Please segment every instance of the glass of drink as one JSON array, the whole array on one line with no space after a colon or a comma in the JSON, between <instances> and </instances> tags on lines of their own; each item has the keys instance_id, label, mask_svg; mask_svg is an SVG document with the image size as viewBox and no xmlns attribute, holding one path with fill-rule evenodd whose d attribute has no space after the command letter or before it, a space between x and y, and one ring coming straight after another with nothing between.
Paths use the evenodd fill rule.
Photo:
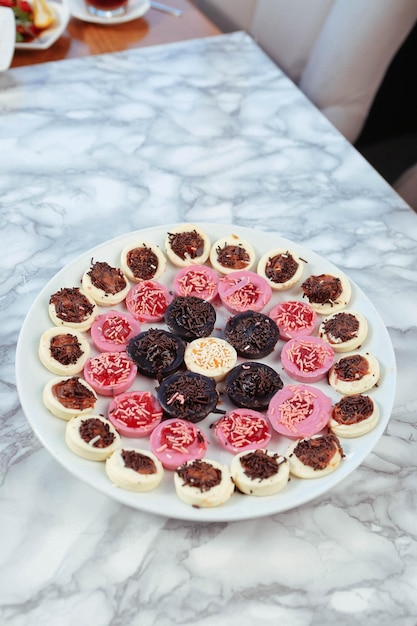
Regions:
<instances>
[{"instance_id":1,"label":"glass of drink","mask_svg":"<svg viewBox=\"0 0 417 626\"><path fill-rule=\"evenodd\" d=\"M86 0L86 4L88 12L96 17L107 19L110 19L115 17L119 17L125 14L127 9L128 0Z\"/></svg>"}]
</instances>

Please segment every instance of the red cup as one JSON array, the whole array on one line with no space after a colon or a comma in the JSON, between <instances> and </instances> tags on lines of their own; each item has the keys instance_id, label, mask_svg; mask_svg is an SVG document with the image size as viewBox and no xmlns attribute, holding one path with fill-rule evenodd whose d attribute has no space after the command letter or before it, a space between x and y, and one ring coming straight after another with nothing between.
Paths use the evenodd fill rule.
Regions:
<instances>
[{"instance_id":1,"label":"red cup","mask_svg":"<svg viewBox=\"0 0 417 626\"><path fill-rule=\"evenodd\" d=\"M119 17L125 14L127 9L128 0L86 0L87 9L90 14L100 18L106 19L110 19L115 17Z\"/></svg>"}]
</instances>

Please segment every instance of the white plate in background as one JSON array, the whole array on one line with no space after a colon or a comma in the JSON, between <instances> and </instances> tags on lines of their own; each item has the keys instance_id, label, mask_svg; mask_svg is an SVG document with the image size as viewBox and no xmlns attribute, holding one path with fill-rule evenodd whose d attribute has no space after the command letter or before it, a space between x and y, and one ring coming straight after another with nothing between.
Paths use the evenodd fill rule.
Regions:
<instances>
[{"instance_id":1,"label":"white plate in background","mask_svg":"<svg viewBox=\"0 0 417 626\"><path fill-rule=\"evenodd\" d=\"M112 25L124 23L140 18L150 9L150 0L129 0L128 3L126 13L120 16L116 16L111 18L103 18L90 14L88 11L84 0L68 0L70 8L70 12L72 16L83 21L88 22L111 26Z\"/></svg>"},{"instance_id":2,"label":"white plate in background","mask_svg":"<svg viewBox=\"0 0 417 626\"><path fill-rule=\"evenodd\" d=\"M26 43L24 42L15 43L15 49L26 50L43 50L47 49L53 45L66 29L70 16L69 8L66 0L61 3L50 0L49 3L55 14L55 23L50 27L42 31L40 35L32 41Z\"/></svg>"}]
</instances>

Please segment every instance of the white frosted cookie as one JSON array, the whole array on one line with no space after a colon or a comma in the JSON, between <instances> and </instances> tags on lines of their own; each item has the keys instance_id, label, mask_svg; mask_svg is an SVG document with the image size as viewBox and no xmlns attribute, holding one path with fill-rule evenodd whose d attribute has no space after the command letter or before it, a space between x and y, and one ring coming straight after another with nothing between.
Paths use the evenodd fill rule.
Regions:
<instances>
[{"instance_id":1,"label":"white frosted cookie","mask_svg":"<svg viewBox=\"0 0 417 626\"><path fill-rule=\"evenodd\" d=\"M208 236L201 228L196 225L187 223L178 226L170 230L167 234L165 242L165 250L168 258L176 267L184 267L193 264L204 264L208 259L210 252L211 244Z\"/></svg>"},{"instance_id":2,"label":"white frosted cookie","mask_svg":"<svg viewBox=\"0 0 417 626\"><path fill-rule=\"evenodd\" d=\"M230 235L219 239L211 246L210 255L210 262L213 268L222 274L226 274L238 270L250 270L254 265L256 258L256 254L252 244L235 234Z\"/></svg>"},{"instance_id":3,"label":"white frosted cookie","mask_svg":"<svg viewBox=\"0 0 417 626\"><path fill-rule=\"evenodd\" d=\"M89 415L87 416L75 416L67 423L65 434L65 441L69 448L77 455L88 460L97 461L105 461L114 451L118 449L121 443L120 435L111 423L103 417L99 415Z\"/></svg>"},{"instance_id":4,"label":"white frosted cookie","mask_svg":"<svg viewBox=\"0 0 417 626\"><path fill-rule=\"evenodd\" d=\"M213 378L217 381L223 380L229 371L236 365L237 359L237 353L234 347L224 339L213 337L202 337L192 341L186 346L184 357L185 364L188 370L200 374Z\"/></svg>"},{"instance_id":5,"label":"white frosted cookie","mask_svg":"<svg viewBox=\"0 0 417 626\"><path fill-rule=\"evenodd\" d=\"M86 415L92 412L95 407L97 400L97 396L93 388L83 379L77 376L71 377L57 377L50 380L45 384L43 391L43 402L47 409L54 415L64 420L69 420L76 415Z\"/></svg>"},{"instance_id":6,"label":"white frosted cookie","mask_svg":"<svg viewBox=\"0 0 417 626\"><path fill-rule=\"evenodd\" d=\"M282 490L287 484L289 479L289 464L287 459L282 455L258 449L241 452L233 457L231 464L231 472L233 480L237 488L244 494L256 496L266 496L275 494Z\"/></svg>"},{"instance_id":7,"label":"white frosted cookie","mask_svg":"<svg viewBox=\"0 0 417 626\"><path fill-rule=\"evenodd\" d=\"M328 377L329 383L335 390L344 395L350 395L363 393L369 390L378 383L380 376L380 368L378 360L371 354L367 352L365 353L356 353L342 357L330 368Z\"/></svg>"},{"instance_id":8,"label":"white frosted cookie","mask_svg":"<svg viewBox=\"0 0 417 626\"><path fill-rule=\"evenodd\" d=\"M85 334L74 329L66 329L62 327L53 327L44 332L41 337L38 350L39 359L46 368L55 375L71 376L81 372L90 354L90 345Z\"/></svg>"},{"instance_id":9,"label":"white frosted cookie","mask_svg":"<svg viewBox=\"0 0 417 626\"><path fill-rule=\"evenodd\" d=\"M319 329L319 337L329 343L335 352L346 352L356 350L362 346L368 334L368 324L364 315L360 313L348 310L343 310L325 318L321 323Z\"/></svg>"},{"instance_id":10,"label":"white frosted cookie","mask_svg":"<svg viewBox=\"0 0 417 626\"><path fill-rule=\"evenodd\" d=\"M163 274L167 265L165 256L158 246L150 242L141 240L127 244L123 249L121 255L121 269L129 280L136 283L145 280L155 280Z\"/></svg>"},{"instance_id":11,"label":"white frosted cookie","mask_svg":"<svg viewBox=\"0 0 417 626\"><path fill-rule=\"evenodd\" d=\"M68 288L64 287L55 293L51 295L48 306L48 313L54 325L58 326L64 326L82 331L90 329L98 312L98 308L95 301L78 287Z\"/></svg>"},{"instance_id":12,"label":"white frosted cookie","mask_svg":"<svg viewBox=\"0 0 417 626\"><path fill-rule=\"evenodd\" d=\"M94 262L89 270L85 271L82 278L82 287L84 292L90 296L98 304L104 306L113 306L123 301L130 289L130 285L126 277L120 268L112 267L106 262Z\"/></svg>"},{"instance_id":13,"label":"white frosted cookie","mask_svg":"<svg viewBox=\"0 0 417 626\"><path fill-rule=\"evenodd\" d=\"M257 272L267 280L273 290L282 291L293 288L301 279L304 269L304 263L298 255L284 247L279 247L266 253L260 258L257 268Z\"/></svg>"},{"instance_id":14,"label":"white frosted cookie","mask_svg":"<svg viewBox=\"0 0 417 626\"><path fill-rule=\"evenodd\" d=\"M333 434L322 435L322 433L309 438L301 439L292 443L288 449L285 456L288 457L290 473L299 478L312 479L324 476L334 471L339 465L343 457L343 450L337 437Z\"/></svg>"},{"instance_id":15,"label":"white frosted cookie","mask_svg":"<svg viewBox=\"0 0 417 626\"><path fill-rule=\"evenodd\" d=\"M329 426L332 432L339 437L352 438L363 436L375 428L379 420L379 407L370 396L359 394L345 396L337 403L333 406L331 418L329 422Z\"/></svg>"},{"instance_id":16,"label":"white frosted cookie","mask_svg":"<svg viewBox=\"0 0 417 626\"><path fill-rule=\"evenodd\" d=\"M205 459L188 461L176 469L174 476L174 483L177 496L184 502L195 507L214 507L222 505L232 496L235 487L228 467L214 460L208 460Z\"/></svg>"},{"instance_id":17,"label":"white frosted cookie","mask_svg":"<svg viewBox=\"0 0 417 626\"><path fill-rule=\"evenodd\" d=\"M301 285L304 295L308 300L311 306L317 313L327 316L346 308L350 301L351 297L351 286L349 280L343 275L325 274L319 275L311 275Z\"/></svg>"},{"instance_id":18,"label":"white frosted cookie","mask_svg":"<svg viewBox=\"0 0 417 626\"><path fill-rule=\"evenodd\" d=\"M159 460L151 452L131 447L123 446L115 451L106 461L106 472L109 478L114 485L123 489L138 492L143 492L150 491L158 487L162 480L164 475L163 467Z\"/></svg>"}]
</instances>

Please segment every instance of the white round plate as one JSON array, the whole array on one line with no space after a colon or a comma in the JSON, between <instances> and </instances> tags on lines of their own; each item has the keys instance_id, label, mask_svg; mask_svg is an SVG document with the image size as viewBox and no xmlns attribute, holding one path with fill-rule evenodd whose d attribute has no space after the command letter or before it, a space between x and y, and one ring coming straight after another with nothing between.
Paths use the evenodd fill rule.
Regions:
<instances>
[{"instance_id":1,"label":"white round plate","mask_svg":"<svg viewBox=\"0 0 417 626\"><path fill-rule=\"evenodd\" d=\"M70 17L69 7L66 1L61 3L50 0L50 4L55 13L56 19L54 25L47 29L43 30L41 34L34 40L26 43L22 42L14 44L16 49L25 50L44 50L50 48L62 34L66 28Z\"/></svg>"},{"instance_id":2,"label":"white round plate","mask_svg":"<svg viewBox=\"0 0 417 626\"><path fill-rule=\"evenodd\" d=\"M83 21L105 25L114 25L132 21L141 17L150 9L150 0L129 0L126 13L123 15L117 17L107 18L103 18L90 14L87 10L86 5L84 0L68 0L70 5L70 12L72 16Z\"/></svg>"},{"instance_id":3,"label":"white round plate","mask_svg":"<svg viewBox=\"0 0 417 626\"><path fill-rule=\"evenodd\" d=\"M374 354L380 362L381 376L380 383L369 392L380 407L381 415L377 427L365 436L354 439L340 439L346 456L336 471L324 477L310 480L292 478L284 490L274 496L256 497L235 493L225 505L211 509L196 509L177 499L173 484L173 472L166 471L162 484L156 490L146 493L133 493L114 487L106 476L104 464L78 458L66 445L64 438L66 423L50 414L42 403L42 391L45 383L53 376L43 367L38 358L39 339L44 331L53 326L48 316L48 304L50 296L61 288L78 286L83 272L91 266L91 260L105 261L114 266L120 266L120 254L125 245L135 241L151 241L164 250L164 241L173 224L134 232L111 240L88 251L56 274L45 286L35 300L23 324L18 341L16 359L16 373L17 387L22 407L30 424L42 443L60 464L81 480L117 501L137 509L177 519L200 521L232 521L261 517L291 509L315 499L336 485L357 468L374 447L386 428L393 406L396 381L396 367L394 351L386 328L377 311L362 291L352 282L352 297L349 308L363 313L368 320L370 331L363 348ZM241 227L206 223L200 225L213 242L222 237L235 233L253 244L258 257L270 250L283 246L299 255L306 263L304 278L312 274L340 272L335 266L316 254L271 232L261 232ZM197 425L204 430L210 443L206 456L230 464L232 455L219 447L215 440L210 426L220 415L211 414ZM302 291L299 286L288 291L275 293L270 303L263 309L266 314L279 300L302 299ZM279 355L282 344L280 340L275 351L263 360L279 371L285 385L292 382L282 370ZM285 453L290 441L274 434L268 449ZM138 376L133 388L155 390L157 381ZM229 314L218 304L215 335L223 326ZM169 286L177 270L168 262L167 269L159 280ZM315 384L336 402L341 396L330 388L326 380ZM149 448L149 439L125 439L123 444ZM99 412L105 414L109 400L102 398L98 406ZM222 395L220 407L224 409L233 408ZM150 325L142 324L145 330Z\"/></svg>"}]
</instances>

